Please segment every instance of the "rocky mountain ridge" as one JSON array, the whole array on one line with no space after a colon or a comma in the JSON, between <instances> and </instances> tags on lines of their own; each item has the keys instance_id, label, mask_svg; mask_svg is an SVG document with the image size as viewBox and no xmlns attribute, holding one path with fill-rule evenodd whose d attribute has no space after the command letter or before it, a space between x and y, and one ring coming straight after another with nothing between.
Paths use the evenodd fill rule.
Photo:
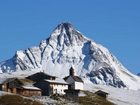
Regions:
<instances>
[{"instance_id":1,"label":"rocky mountain ridge","mask_svg":"<svg viewBox=\"0 0 140 105\"><path fill-rule=\"evenodd\" d=\"M61 23L55 28L50 37L45 40L42 40L38 47L32 47L25 50L17 51L13 58L10 59L6 61L0 63L0 69L2 73L11 72L15 72L27 70L32 70L37 69L40 71L42 70L47 73L51 75L54 75L59 77L63 77L67 75L68 75L69 69L72 65L75 69L76 74L91 81L92 83L99 84L108 85L121 88L122 87L126 88L135 89L140 88L140 85L136 85L136 87L133 85L140 83L140 79L136 76L131 73L117 60L115 56L108 51L109 50L97 43L88 38L87 38L78 31L69 23Z\"/></svg>"}]
</instances>

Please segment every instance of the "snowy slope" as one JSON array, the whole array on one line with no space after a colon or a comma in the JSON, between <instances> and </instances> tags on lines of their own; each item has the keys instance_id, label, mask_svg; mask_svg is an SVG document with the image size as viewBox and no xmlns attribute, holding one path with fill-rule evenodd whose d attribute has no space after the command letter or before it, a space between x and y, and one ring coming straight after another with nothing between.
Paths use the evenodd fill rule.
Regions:
<instances>
[{"instance_id":1,"label":"snowy slope","mask_svg":"<svg viewBox=\"0 0 140 105\"><path fill-rule=\"evenodd\" d=\"M140 105L140 99L139 101L140 94L140 90L132 90L124 89L116 88L109 86L97 85L93 84L95 85L87 84L85 84L84 87L84 89L92 92L97 92L95 91L101 90L106 92L109 93L108 98L108 100L116 104L117 105Z\"/></svg>"},{"instance_id":2,"label":"snowy slope","mask_svg":"<svg viewBox=\"0 0 140 105\"><path fill-rule=\"evenodd\" d=\"M109 85L120 88L123 87L131 89L139 89L140 87L140 78L136 76L131 73L125 68L123 66L116 58L116 57L111 54L106 48L99 44L98 44L90 39L89 39L84 36L78 31L69 23L60 23L54 30L48 39L41 41L40 45L36 47L32 47L25 50L17 51L13 58L10 59L6 61L0 63L0 71L3 73L16 71L17 72L27 70L31 70L38 69L38 71L45 71L46 73L60 77L63 77L68 75L69 69L72 65L75 69L76 74L82 77L88 78L92 83L99 84Z\"/></svg>"}]
</instances>

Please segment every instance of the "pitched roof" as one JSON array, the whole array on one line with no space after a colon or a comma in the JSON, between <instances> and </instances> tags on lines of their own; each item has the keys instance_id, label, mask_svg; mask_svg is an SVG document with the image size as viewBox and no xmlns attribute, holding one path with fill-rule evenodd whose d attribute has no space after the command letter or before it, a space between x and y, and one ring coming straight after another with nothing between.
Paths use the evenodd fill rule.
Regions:
<instances>
[{"instance_id":1,"label":"pitched roof","mask_svg":"<svg viewBox=\"0 0 140 105\"><path fill-rule=\"evenodd\" d=\"M45 79L55 78L57 77L46 74L44 72L40 72L36 73L25 78L30 79L34 81L41 81Z\"/></svg>"},{"instance_id":2,"label":"pitched roof","mask_svg":"<svg viewBox=\"0 0 140 105\"><path fill-rule=\"evenodd\" d=\"M31 85L32 86L27 86L29 85L25 86L22 86L23 89L34 90L42 90L36 87Z\"/></svg>"},{"instance_id":3,"label":"pitched roof","mask_svg":"<svg viewBox=\"0 0 140 105\"><path fill-rule=\"evenodd\" d=\"M40 90L40 89L34 86L33 85L34 82L31 80L23 78L22 79L20 78L1 78L0 80L0 84L8 83L13 81L18 82L19 85L20 83L20 86L16 88L26 89L31 90Z\"/></svg>"},{"instance_id":4,"label":"pitched roof","mask_svg":"<svg viewBox=\"0 0 140 105\"><path fill-rule=\"evenodd\" d=\"M2 84L10 82L16 79L17 78L0 78L0 84Z\"/></svg>"},{"instance_id":5,"label":"pitched roof","mask_svg":"<svg viewBox=\"0 0 140 105\"><path fill-rule=\"evenodd\" d=\"M68 85L68 83L64 81L65 80L61 78L57 78L54 80L44 80L50 83L60 84L64 84Z\"/></svg>"},{"instance_id":6,"label":"pitched roof","mask_svg":"<svg viewBox=\"0 0 140 105\"><path fill-rule=\"evenodd\" d=\"M64 78L65 82L69 77L71 77L77 82L82 82L83 84L83 81L80 77L76 76L68 76Z\"/></svg>"},{"instance_id":7,"label":"pitched roof","mask_svg":"<svg viewBox=\"0 0 140 105\"><path fill-rule=\"evenodd\" d=\"M12 82L14 81L21 85L25 85L31 84L35 83L31 80L23 78L22 79L20 78L2 78L0 82L0 84L2 84Z\"/></svg>"},{"instance_id":8,"label":"pitched roof","mask_svg":"<svg viewBox=\"0 0 140 105\"><path fill-rule=\"evenodd\" d=\"M3 84L6 80L8 78L0 78L0 84Z\"/></svg>"},{"instance_id":9,"label":"pitched roof","mask_svg":"<svg viewBox=\"0 0 140 105\"><path fill-rule=\"evenodd\" d=\"M32 80L28 79L21 79L17 78L18 81L24 85L33 84L34 82Z\"/></svg>"},{"instance_id":10,"label":"pitched roof","mask_svg":"<svg viewBox=\"0 0 140 105\"><path fill-rule=\"evenodd\" d=\"M106 92L101 90L99 90L94 93L96 94L101 94L99 93L106 95L110 94Z\"/></svg>"}]
</instances>

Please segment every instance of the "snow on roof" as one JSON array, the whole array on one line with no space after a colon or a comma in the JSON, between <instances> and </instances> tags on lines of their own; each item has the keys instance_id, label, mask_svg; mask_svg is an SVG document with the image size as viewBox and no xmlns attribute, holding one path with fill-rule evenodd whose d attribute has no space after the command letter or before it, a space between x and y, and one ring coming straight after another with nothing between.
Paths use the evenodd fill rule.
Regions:
<instances>
[{"instance_id":1,"label":"snow on roof","mask_svg":"<svg viewBox=\"0 0 140 105\"><path fill-rule=\"evenodd\" d=\"M15 79L16 78L0 78L0 84L8 83L9 82Z\"/></svg>"},{"instance_id":2,"label":"snow on roof","mask_svg":"<svg viewBox=\"0 0 140 105\"><path fill-rule=\"evenodd\" d=\"M38 72L36 73L31 75L25 78L35 81L41 81L45 79L55 78L54 79L57 77L44 73L45 72Z\"/></svg>"},{"instance_id":3,"label":"snow on roof","mask_svg":"<svg viewBox=\"0 0 140 105\"><path fill-rule=\"evenodd\" d=\"M54 79L56 80L46 80L46 79L44 80L50 83L63 84L69 84L63 80L65 79L59 78Z\"/></svg>"},{"instance_id":4,"label":"snow on roof","mask_svg":"<svg viewBox=\"0 0 140 105\"><path fill-rule=\"evenodd\" d=\"M0 78L0 84L3 84L6 80L8 78Z\"/></svg>"},{"instance_id":5,"label":"snow on roof","mask_svg":"<svg viewBox=\"0 0 140 105\"><path fill-rule=\"evenodd\" d=\"M27 89L34 90L42 90L38 88L33 86L22 86L23 89Z\"/></svg>"},{"instance_id":6,"label":"snow on roof","mask_svg":"<svg viewBox=\"0 0 140 105\"><path fill-rule=\"evenodd\" d=\"M76 76L68 76L63 79L66 80L70 77L74 79L74 81L78 82L82 82L83 84L83 81L80 77Z\"/></svg>"},{"instance_id":7,"label":"snow on roof","mask_svg":"<svg viewBox=\"0 0 140 105\"><path fill-rule=\"evenodd\" d=\"M23 78L24 79L20 78L22 79L18 78L16 79L24 85L33 84L34 82L32 80Z\"/></svg>"}]
</instances>

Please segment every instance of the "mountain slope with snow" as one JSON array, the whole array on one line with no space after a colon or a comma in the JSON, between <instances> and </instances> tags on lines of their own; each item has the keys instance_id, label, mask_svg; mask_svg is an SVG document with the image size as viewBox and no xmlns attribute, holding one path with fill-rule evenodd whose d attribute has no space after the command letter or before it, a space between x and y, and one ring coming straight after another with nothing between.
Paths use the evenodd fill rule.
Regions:
<instances>
[{"instance_id":1,"label":"mountain slope with snow","mask_svg":"<svg viewBox=\"0 0 140 105\"><path fill-rule=\"evenodd\" d=\"M49 38L45 40L41 41L40 45L36 47L32 47L25 50L17 51L13 58L10 59L6 61L0 63L0 69L2 73L11 72L15 71L18 72L18 71L31 70L38 69L38 71L43 71L51 75L54 75L59 77L63 77L68 75L69 73L69 69L72 65L75 69L76 74L84 78L88 78L91 81L96 84L110 85L116 87L120 87L118 88L125 87L131 89L139 89L140 87L140 78L136 76L131 73L125 68L123 66L116 58L116 57L111 54L106 48L99 44L98 44L90 39L89 39L84 36L78 31L69 23L60 23L54 30Z\"/></svg>"},{"instance_id":2,"label":"mountain slope with snow","mask_svg":"<svg viewBox=\"0 0 140 105\"><path fill-rule=\"evenodd\" d=\"M107 100L108 100L112 102L116 105L140 105L140 99L139 101L140 94L140 90L132 90L117 88L115 88L111 86L96 85L94 84L85 84L84 87L84 89L94 93L95 92L99 90L101 90L110 94L108 95Z\"/></svg>"}]
</instances>

